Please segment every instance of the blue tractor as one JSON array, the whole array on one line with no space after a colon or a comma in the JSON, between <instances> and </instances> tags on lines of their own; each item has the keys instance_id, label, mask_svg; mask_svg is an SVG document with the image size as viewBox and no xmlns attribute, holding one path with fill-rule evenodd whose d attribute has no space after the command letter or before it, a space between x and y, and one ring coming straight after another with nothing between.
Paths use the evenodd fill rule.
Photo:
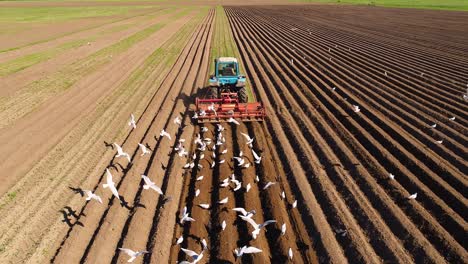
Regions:
<instances>
[{"instance_id":1,"label":"blue tractor","mask_svg":"<svg viewBox=\"0 0 468 264\"><path fill-rule=\"evenodd\" d=\"M246 77L240 74L239 64L237 59L232 57L221 57L216 59L215 60L215 74L211 75L209 81L210 90L209 97L213 99L219 99L221 94L225 94L228 93L233 94L237 94L238 101L241 103L248 103L248 97L247 92L245 87L246 81Z\"/></svg>"}]
</instances>

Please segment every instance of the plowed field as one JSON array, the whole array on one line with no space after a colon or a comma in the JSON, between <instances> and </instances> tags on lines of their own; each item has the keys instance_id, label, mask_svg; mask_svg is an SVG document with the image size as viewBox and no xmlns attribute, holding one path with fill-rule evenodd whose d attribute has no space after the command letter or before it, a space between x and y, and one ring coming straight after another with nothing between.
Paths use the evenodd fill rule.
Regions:
<instances>
[{"instance_id":1,"label":"plowed field","mask_svg":"<svg viewBox=\"0 0 468 264\"><path fill-rule=\"evenodd\" d=\"M0 256L9 263L27 262L82 263L126 263L129 257L117 248L150 251L136 258L135 263L172 263L192 260L180 248L187 248L204 255L199 263L463 263L468 259L467 246L468 104L463 98L468 82L468 13L343 6L230 6L222 8L154 8L143 14L74 35L0 54L0 63L9 61L25 51L41 52L72 39L93 38L93 44L70 50L56 50L51 58L0 78L5 84L0 103L21 109L18 113L5 106L0 113L0 140L4 141L1 168L16 168L0 191L5 192L0 201ZM237 54L257 100L265 105L268 117L265 122L198 124L193 118L195 97L205 95L213 50L225 50ZM259 224L272 219L277 222L262 228L256 240L251 236L252 226L238 216L235 206L256 211L252 218ZM102 186L107 182L105 168L111 171L121 202ZM259 248L263 252L236 257L233 250L245 245ZM143 188L142 174L147 175L165 195ZM116 158L113 142L119 143L132 159ZM102 197L103 205L94 200L86 201L83 192L87 188ZM43 91L29 84L35 80L44 86L55 85L61 89ZM233 175L242 184L234 191L234 182L223 188L221 184ZM55 81L63 75L52 75L59 70L72 77L69 91L65 80ZM185 207L195 221L180 224L181 214ZM129 113L135 113L136 129L127 127ZM240 167L235 159L241 151L248 167ZM137 143L145 144L152 152L143 156ZM197 137L210 143L204 151L195 141ZM78 65L94 65L95 69L85 72ZM189 152L185 157L178 154L181 145ZM252 149L263 158L256 164ZM171 138L159 136L162 128L170 134ZM51 79L41 78L41 66L44 70ZM250 147L244 133L255 139ZM105 30L110 37L94 37ZM172 121L181 117L181 127ZM217 23L220 13L227 19ZM26 128L31 124L36 129L37 133ZM416 192L416 199L407 199ZM181 245L175 243L182 236Z\"/></svg>"}]
</instances>

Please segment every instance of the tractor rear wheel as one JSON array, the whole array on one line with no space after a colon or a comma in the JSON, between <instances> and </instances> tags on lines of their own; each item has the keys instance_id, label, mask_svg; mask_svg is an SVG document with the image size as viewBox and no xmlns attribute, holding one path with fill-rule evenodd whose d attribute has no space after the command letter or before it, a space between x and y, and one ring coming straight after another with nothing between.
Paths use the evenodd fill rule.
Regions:
<instances>
[{"instance_id":1,"label":"tractor rear wheel","mask_svg":"<svg viewBox=\"0 0 468 264\"><path fill-rule=\"evenodd\" d=\"M239 89L238 94L239 102L242 103L247 103L248 101L248 97L247 92L245 87L241 87L243 88Z\"/></svg>"},{"instance_id":2,"label":"tractor rear wheel","mask_svg":"<svg viewBox=\"0 0 468 264\"><path fill-rule=\"evenodd\" d=\"M210 89L209 98L212 99L218 99L218 87L211 87Z\"/></svg>"}]
</instances>

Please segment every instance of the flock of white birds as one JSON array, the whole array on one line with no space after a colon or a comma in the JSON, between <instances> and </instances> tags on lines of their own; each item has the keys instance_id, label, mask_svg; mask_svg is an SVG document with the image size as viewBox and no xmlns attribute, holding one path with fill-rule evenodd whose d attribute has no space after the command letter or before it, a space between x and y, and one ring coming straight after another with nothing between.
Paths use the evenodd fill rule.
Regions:
<instances>
[{"instance_id":1,"label":"flock of white birds","mask_svg":"<svg viewBox=\"0 0 468 264\"><path fill-rule=\"evenodd\" d=\"M226 130L221 124L217 124L216 130L217 134L217 139L212 139L207 137L203 138L198 133L195 139L194 143L197 148L199 161L205 158L205 151L210 150L212 158L211 169L215 167L216 163L215 158L219 155L217 164L223 164L226 160L220 157L228 152L228 148L223 146L226 140L222 133ZM275 220L268 220L263 223L258 223L253 219L256 212L255 210L248 211L243 208L232 208L232 210L240 214L238 216L252 227L251 235L254 240L260 235L260 231L268 225L278 222ZM185 261L179 262L182 264L191 264L198 263L203 257L203 253L208 247L206 240L202 238L201 243L202 247L200 253L184 248L180 248L184 253L192 259L192 262ZM236 179L235 173L221 181L219 186L223 188L231 186L233 192L239 191L242 187L242 182ZM117 188L113 180L113 175L107 167L106 170L106 182L101 186L105 189L109 189L116 198L121 201ZM262 160L262 156L257 153L253 147L254 138L247 134L241 133L245 140L246 144L254 157L253 163L260 164ZM160 195L164 195L163 191L147 175L140 175L144 183L143 190L153 190ZM247 245L239 248L233 249L235 256L240 257L246 254L261 253L262 249ZM242 150L237 155L232 158L234 165L242 169L248 169L251 165L244 155ZM118 249L129 256L128 262L132 262L139 256L149 253L147 250L135 251L125 248ZM189 154L183 145L186 139L179 139L177 144L174 149L179 157L188 157ZM125 158L131 163L131 157L118 143L113 143L117 152L114 158ZM179 217L179 224L184 225L185 223L195 221L190 215L185 206ZM93 199L102 204L103 202L100 196L89 190L82 190L86 195L86 200L89 201ZM194 169L197 156L195 152L190 159L192 160L183 166L184 169ZM138 143L141 152L141 156L152 153L143 143ZM134 115L132 113L128 124L133 130L137 127ZM172 141L171 135L163 129L159 135L161 140L165 137ZM172 122L181 128L183 122L178 115ZM198 203L199 207L209 210L212 206L207 203ZM260 189L264 190L276 184L276 182L268 182ZM232 117L226 121L239 126L239 122ZM222 205L228 203L228 197L218 201L217 204ZM184 240L183 234L176 240L176 245L181 244ZM281 225L281 233L283 236L286 232L286 223ZM245 192L249 192L252 186L249 182L244 187ZM289 260L293 258L293 253L292 248L289 248L288 253ZM195 120L199 115L203 116L205 113L202 111L192 116ZM221 225L222 230L225 230L227 224L224 219ZM291 204L291 208L297 208L297 199ZM204 133L208 132L208 127L201 127L201 132ZM196 189L194 197L198 197L201 191L200 189ZM202 181L205 176L197 176L196 181ZM204 168L198 161L196 169ZM254 179L257 184L260 180L258 174ZM287 199L283 190L281 194L282 199ZM218 148L218 154L216 152Z\"/></svg>"},{"instance_id":2,"label":"flock of white birds","mask_svg":"<svg viewBox=\"0 0 468 264\"><path fill-rule=\"evenodd\" d=\"M207 137L203 138L198 133L194 141L199 154L198 159L201 160L205 158L205 152L212 144L211 148L213 160L210 167L214 168L216 164L215 158L227 153L228 149L223 147L226 141L223 132L225 129L221 124L217 124L217 139L212 139ZM239 217L251 225L253 229L251 233L253 240L259 236L261 230L270 224L276 223L276 220L268 220L263 223L258 224L253 218L256 213L255 209L248 211L243 208L232 208L233 211L240 213ZM205 239L202 240L202 249L200 253L188 249L180 248L186 255L192 258L192 262L184 261L179 263L198 263L203 257L203 253L208 247ZM225 188L233 184L232 192L238 192L242 187L242 182L236 179L235 173L226 178L220 183L220 187ZM111 173L106 167L106 183L102 185L104 189L109 189L120 202L120 198ZM254 158L254 163L261 164L262 157L253 148L253 144L254 138L247 134L241 133ZM252 254L262 252L262 250L258 248L250 246L242 246L244 247L234 249L234 253L238 258L246 254ZM146 175L141 175L144 182L143 189L147 190L151 189L161 195L164 195L161 189ZM252 165L246 160L242 151L238 155L233 157L234 165L243 169L249 168ZM132 262L139 256L150 252L145 250L139 251L123 248L118 248L129 256L128 262ZM183 145L186 139L179 139L177 145L174 149L180 157L187 157L189 154ZM187 222L196 221L189 214L185 206L179 218L179 223L182 225ZM116 158L123 157L127 159L130 164L131 157L118 143L113 143L117 151ZM89 190L82 190L86 195L86 201L93 199L103 204L101 197ZM192 157L192 161L187 163L182 167L185 169L194 169L197 156L195 152ZM143 143L137 143L141 151L141 156L152 153ZM132 129L136 129L136 123L134 115L132 113L128 124ZM172 141L171 135L163 129L160 133L160 138L165 137ZM178 115L172 122L181 128L183 122ZM192 118L196 119L207 114L203 110L195 114ZM199 203L199 207L209 210L212 206L207 203ZM275 182L268 182L261 189L265 190L276 183ZM358 105L352 105L352 108L355 113L362 111ZM233 118L229 118L226 122L239 125L239 122ZM417 192L406 197L410 200L417 199ZM176 241L176 245L180 244L184 241L184 237L180 236ZM226 204L229 198L227 197L217 202L219 204ZM284 235L286 231L286 224L281 225L281 234ZM288 255L289 259L293 259L293 250L289 248ZM248 193L252 186L249 182L244 188ZM207 109L216 113L215 107L213 104ZM395 174L389 173L389 180L395 180ZM462 95L464 100L468 102L468 88L467 93ZM208 128L201 126L201 132L204 133L208 132ZM200 189L196 189L194 197L198 197L201 191ZM218 164L223 164L226 160L219 157ZM297 199L291 205L292 209L297 207ZM221 226L223 231L226 227L226 221L223 221ZM195 181L202 181L205 176L199 176ZM201 164L197 162L197 169L204 168ZM282 199L286 199L284 191L281 194ZM431 129L435 129L437 124L430 125ZM437 140L436 143L442 144L444 140ZM453 122L456 117L452 117L448 119ZM220 149L225 148L216 154L216 149ZM255 183L259 182L258 176L256 176ZM383 74L388 77L386 70ZM333 86L332 91L337 90ZM346 229L342 233L346 234ZM290 63L293 64L293 58Z\"/></svg>"}]
</instances>

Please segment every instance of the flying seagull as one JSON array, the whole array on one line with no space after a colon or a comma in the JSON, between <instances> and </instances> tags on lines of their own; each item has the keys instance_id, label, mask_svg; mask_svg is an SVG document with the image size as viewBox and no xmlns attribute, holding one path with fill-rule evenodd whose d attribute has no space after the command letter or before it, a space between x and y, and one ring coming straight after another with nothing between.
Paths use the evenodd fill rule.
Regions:
<instances>
[{"instance_id":1,"label":"flying seagull","mask_svg":"<svg viewBox=\"0 0 468 264\"><path fill-rule=\"evenodd\" d=\"M199 254L191 250L185 249L186 248L181 248L182 251L187 255L193 259L193 262L189 262L185 261L186 262L180 262L180 264L184 263L187 264L189 263L194 264L199 262L203 257L203 249Z\"/></svg>"},{"instance_id":2,"label":"flying seagull","mask_svg":"<svg viewBox=\"0 0 468 264\"><path fill-rule=\"evenodd\" d=\"M163 129L162 129L160 133L160 137L166 136L170 141L171 139L171 138L170 134Z\"/></svg>"},{"instance_id":3,"label":"flying seagull","mask_svg":"<svg viewBox=\"0 0 468 264\"><path fill-rule=\"evenodd\" d=\"M129 120L128 125L131 126L134 130L136 127L136 122L133 114L131 114L130 118L130 122Z\"/></svg>"},{"instance_id":4,"label":"flying seagull","mask_svg":"<svg viewBox=\"0 0 468 264\"><path fill-rule=\"evenodd\" d=\"M242 133L241 133L245 138L247 142L246 141L247 146L248 144L250 148L252 148L252 144L254 139L254 137L251 138L248 134Z\"/></svg>"},{"instance_id":5,"label":"flying seagull","mask_svg":"<svg viewBox=\"0 0 468 264\"><path fill-rule=\"evenodd\" d=\"M242 254L249 254L258 253L262 252L262 250L254 247L250 247L244 246L243 247L234 249L234 253L236 254L236 257L240 257L244 255Z\"/></svg>"},{"instance_id":6,"label":"flying seagull","mask_svg":"<svg viewBox=\"0 0 468 264\"><path fill-rule=\"evenodd\" d=\"M184 207L183 211L180 217L180 224L183 224L188 221L189 222L196 221L193 218L189 217L189 213L187 211L187 207Z\"/></svg>"},{"instance_id":7,"label":"flying seagull","mask_svg":"<svg viewBox=\"0 0 468 264\"><path fill-rule=\"evenodd\" d=\"M152 152L146 148L146 146L140 143L138 143L139 146L141 150L142 154L139 156L145 156L143 155L148 154Z\"/></svg>"},{"instance_id":8,"label":"flying seagull","mask_svg":"<svg viewBox=\"0 0 468 264\"><path fill-rule=\"evenodd\" d=\"M237 124L235 125L240 125L240 123L232 117L230 117L227 121L227 122Z\"/></svg>"},{"instance_id":9,"label":"flying seagull","mask_svg":"<svg viewBox=\"0 0 468 264\"><path fill-rule=\"evenodd\" d=\"M252 153L255 159L255 161L253 161L257 164L260 164L262 157L258 155L257 154L252 148Z\"/></svg>"},{"instance_id":10,"label":"flying seagull","mask_svg":"<svg viewBox=\"0 0 468 264\"><path fill-rule=\"evenodd\" d=\"M119 248L119 250L120 250L127 254L131 258L126 262L133 262L138 256L149 253L148 251L136 251L136 252L130 249L123 248Z\"/></svg>"},{"instance_id":11,"label":"flying seagull","mask_svg":"<svg viewBox=\"0 0 468 264\"><path fill-rule=\"evenodd\" d=\"M143 186L144 189L147 190L151 188L152 189L161 195L163 195L163 193L161 189L153 182L152 182L150 178L145 175L141 175L145 183Z\"/></svg>"},{"instance_id":12,"label":"flying seagull","mask_svg":"<svg viewBox=\"0 0 468 264\"><path fill-rule=\"evenodd\" d=\"M256 214L256 211L254 210L247 211L243 208L234 208L231 210L241 213L243 216L251 218L252 216Z\"/></svg>"},{"instance_id":13,"label":"flying seagull","mask_svg":"<svg viewBox=\"0 0 468 264\"><path fill-rule=\"evenodd\" d=\"M107 182L106 184L103 184L103 188L109 188L115 197L120 200L120 199L119 195L112 178L113 177L109 170L109 169L106 168L106 172L107 176L106 178Z\"/></svg>"},{"instance_id":14,"label":"flying seagull","mask_svg":"<svg viewBox=\"0 0 468 264\"><path fill-rule=\"evenodd\" d=\"M115 157L117 158L123 156L127 157L128 161L131 162L130 155L128 153L124 152L121 146L116 143L114 143L115 147L116 145L117 153Z\"/></svg>"},{"instance_id":15,"label":"flying seagull","mask_svg":"<svg viewBox=\"0 0 468 264\"><path fill-rule=\"evenodd\" d=\"M413 200L417 198L417 193L415 193L411 195L408 197L409 200Z\"/></svg>"},{"instance_id":16,"label":"flying seagull","mask_svg":"<svg viewBox=\"0 0 468 264\"><path fill-rule=\"evenodd\" d=\"M261 229L268 225L272 223L276 223L276 220L268 220L261 224L257 224L251 217L242 216L238 216L242 219L250 224L254 227L254 231L252 231L252 236L255 240L259 234Z\"/></svg>"},{"instance_id":17,"label":"flying seagull","mask_svg":"<svg viewBox=\"0 0 468 264\"><path fill-rule=\"evenodd\" d=\"M86 200L88 201L92 199L96 200L97 201L102 204L102 200L101 197L93 193L92 191L88 190L83 190L83 192L87 195Z\"/></svg>"}]
</instances>

